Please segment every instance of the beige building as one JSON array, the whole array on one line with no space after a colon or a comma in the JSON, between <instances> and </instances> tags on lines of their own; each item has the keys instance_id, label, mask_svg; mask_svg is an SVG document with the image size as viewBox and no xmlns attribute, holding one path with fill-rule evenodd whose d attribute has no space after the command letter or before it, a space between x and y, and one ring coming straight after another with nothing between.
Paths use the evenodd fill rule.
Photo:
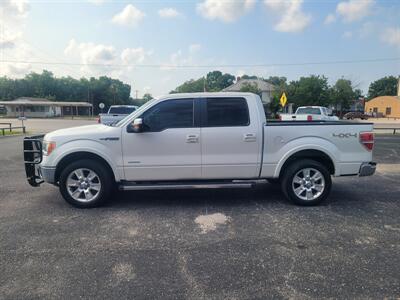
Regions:
<instances>
[{"instance_id":1,"label":"beige building","mask_svg":"<svg viewBox=\"0 0 400 300\"><path fill-rule=\"evenodd\" d=\"M372 99L365 103L365 112L368 114L372 114L375 116L379 117L396 118L400 118L400 78L399 80L397 96L380 96Z\"/></svg>"}]
</instances>

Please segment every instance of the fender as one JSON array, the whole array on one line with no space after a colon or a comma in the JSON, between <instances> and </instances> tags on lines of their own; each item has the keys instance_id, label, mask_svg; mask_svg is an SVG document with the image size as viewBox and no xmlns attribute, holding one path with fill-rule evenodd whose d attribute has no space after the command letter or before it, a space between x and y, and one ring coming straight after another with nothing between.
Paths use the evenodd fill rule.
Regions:
<instances>
[{"instance_id":1,"label":"fender","mask_svg":"<svg viewBox=\"0 0 400 300\"><path fill-rule=\"evenodd\" d=\"M107 146L100 142L94 140L86 139L80 139L67 142L56 148L51 155L51 165L57 166L60 161L65 157L70 154L78 152L87 152L95 154L104 159L108 163L112 170L114 174L116 181L120 181L123 176L123 170L120 168L118 168L119 163L122 159L121 154L116 157L115 153L121 153L121 147L119 142L114 146L107 144Z\"/></svg>"},{"instance_id":2,"label":"fender","mask_svg":"<svg viewBox=\"0 0 400 300\"><path fill-rule=\"evenodd\" d=\"M278 151L280 159L275 170L274 177L279 177L282 167L287 160L293 155L300 151L305 150L315 150L320 151L327 155L331 159L333 163L335 168L335 172L334 176L338 176L340 171L338 164L338 159L340 155L339 149L334 144L327 140L313 136L314 137L306 137L300 138L293 140L288 143Z\"/></svg>"}]
</instances>

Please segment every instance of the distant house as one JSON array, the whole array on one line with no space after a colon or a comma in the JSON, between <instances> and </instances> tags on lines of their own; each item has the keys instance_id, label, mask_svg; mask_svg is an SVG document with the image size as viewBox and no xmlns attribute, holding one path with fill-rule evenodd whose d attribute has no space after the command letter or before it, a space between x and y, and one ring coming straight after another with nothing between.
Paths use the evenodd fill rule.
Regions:
<instances>
[{"instance_id":1,"label":"distant house","mask_svg":"<svg viewBox=\"0 0 400 300\"><path fill-rule=\"evenodd\" d=\"M4 106L6 110L6 116L11 117L18 117L22 116L29 117L58 117L76 115L92 115L93 111L92 104L85 102L67 102L51 101L47 99L41 98L22 97L17 99L9 101L0 101L0 106Z\"/></svg>"},{"instance_id":2,"label":"distant house","mask_svg":"<svg viewBox=\"0 0 400 300\"><path fill-rule=\"evenodd\" d=\"M365 112L372 115L379 117L400 118L400 96L379 96L368 101L365 105Z\"/></svg>"},{"instance_id":3,"label":"distant house","mask_svg":"<svg viewBox=\"0 0 400 300\"><path fill-rule=\"evenodd\" d=\"M228 87L222 90L224 92L240 92L243 87L247 85L257 85L258 89L262 90L261 91L261 98L264 103L270 103L272 98L272 94L275 88L273 85L263 80L259 79L243 79L238 78L238 79L235 83Z\"/></svg>"},{"instance_id":4,"label":"distant house","mask_svg":"<svg viewBox=\"0 0 400 300\"><path fill-rule=\"evenodd\" d=\"M365 112L372 115L379 117L400 118L400 78L398 84L397 96L379 96L372 99L365 103Z\"/></svg>"}]
</instances>

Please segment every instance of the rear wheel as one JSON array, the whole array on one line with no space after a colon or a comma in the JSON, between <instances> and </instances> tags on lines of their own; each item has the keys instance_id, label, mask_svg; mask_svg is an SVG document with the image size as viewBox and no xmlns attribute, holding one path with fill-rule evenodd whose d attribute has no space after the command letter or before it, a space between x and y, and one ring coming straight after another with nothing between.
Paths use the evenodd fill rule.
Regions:
<instances>
[{"instance_id":1,"label":"rear wheel","mask_svg":"<svg viewBox=\"0 0 400 300\"><path fill-rule=\"evenodd\" d=\"M330 192L331 186L331 177L329 172L325 166L315 160L305 159L293 163L288 167L283 176L281 185L283 192L287 198L296 204L306 206L317 205L327 198Z\"/></svg>"},{"instance_id":2,"label":"rear wheel","mask_svg":"<svg viewBox=\"0 0 400 300\"><path fill-rule=\"evenodd\" d=\"M59 185L60 191L64 199L69 203L74 206L82 208L86 208L99 206L107 200L111 191L113 184L108 170L100 163L94 160L86 159L77 161L69 165L61 172Z\"/></svg>"}]
</instances>

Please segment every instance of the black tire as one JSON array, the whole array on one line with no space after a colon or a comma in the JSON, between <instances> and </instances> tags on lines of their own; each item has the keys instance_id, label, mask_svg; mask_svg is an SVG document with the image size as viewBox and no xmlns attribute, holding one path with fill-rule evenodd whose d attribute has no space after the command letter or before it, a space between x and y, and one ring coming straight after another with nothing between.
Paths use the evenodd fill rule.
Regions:
<instances>
[{"instance_id":1,"label":"black tire","mask_svg":"<svg viewBox=\"0 0 400 300\"><path fill-rule=\"evenodd\" d=\"M269 184L274 185L279 185L280 183L280 179L278 178L268 178L267 180Z\"/></svg>"},{"instance_id":2,"label":"black tire","mask_svg":"<svg viewBox=\"0 0 400 300\"><path fill-rule=\"evenodd\" d=\"M314 206L319 204L323 201L329 196L331 188L332 183L330 174L328 170L325 166L318 162L311 159L302 159L294 162L289 165L282 176L281 185L282 190L287 199L298 205L305 206ZM294 177L302 170L306 169L308 168L313 169L318 171L322 176L324 183L322 192L318 195L319 192L315 189L311 188L311 192L314 193L315 191L315 198L314 198L308 200L300 197L306 197L307 189L303 194L299 196L295 194L294 187L300 187L301 184L293 183ZM315 181L316 185L322 185L322 180L318 181ZM315 174L314 171L311 171L311 173Z\"/></svg>"},{"instance_id":3,"label":"black tire","mask_svg":"<svg viewBox=\"0 0 400 300\"><path fill-rule=\"evenodd\" d=\"M72 163L66 166L62 171L60 177L59 184L59 188L62 195L65 200L70 204L76 207L83 208L89 208L101 206L103 204L107 201L114 185L114 182L111 175L106 167L102 163L95 160L89 159L83 159ZM86 202L76 200L72 197L68 191L67 186L67 180L71 173L78 169L85 169L93 171L97 175L98 179L95 180L100 182L100 189L95 195L94 199Z\"/></svg>"}]
</instances>

